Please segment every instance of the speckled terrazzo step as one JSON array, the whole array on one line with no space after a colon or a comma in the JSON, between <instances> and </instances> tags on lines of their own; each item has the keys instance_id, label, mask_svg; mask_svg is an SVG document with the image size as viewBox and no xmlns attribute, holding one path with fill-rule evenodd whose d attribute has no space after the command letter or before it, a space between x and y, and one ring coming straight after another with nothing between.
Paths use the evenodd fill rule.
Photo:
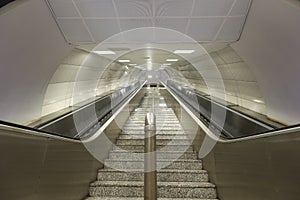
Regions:
<instances>
[{"instance_id":1,"label":"speckled terrazzo step","mask_svg":"<svg viewBox=\"0 0 300 200\"><path fill-rule=\"evenodd\" d=\"M162 123L160 124L156 124L156 127L162 129L162 128L170 130L182 130L182 129L181 125L175 124ZM123 129L135 129L137 127L144 127L143 125L137 126L139 125L132 123L134 124L125 124L127 125L123 126Z\"/></svg>"},{"instance_id":2,"label":"speckled terrazzo step","mask_svg":"<svg viewBox=\"0 0 300 200\"><path fill-rule=\"evenodd\" d=\"M170 135L157 135L156 138L157 140L164 139L170 140L171 139L188 139L186 135L182 134L180 135L172 134L174 135L168 134ZM143 134L120 134L119 138L117 139L144 139L145 137L145 135Z\"/></svg>"},{"instance_id":3,"label":"speckled terrazzo step","mask_svg":"<svg viewBox=\"0 0 300 200\"><path fill-rule=\"evenodd\" d=\"M160 131L165 131L169 130L170 131L181 131L183 130L182 127L178 127L162 126L157 126L157 130ZM144 130L144 126L132 126L130 127L122 127L122 130L126 131L135 130L139 130L143 131Z\"/></svg>"},{"instance_id":4,"label":"speckled terrazzo step","mask_svg":"<svg viewBox=\"0 0 300 200\"><path fill-rule=\"evenodd\" d=\"M156 121L175 121L173 120L177 121L176 120L178 121L178 119L175 114L171 116L157 115L156 116ZM139 114L139 115L135 113L134 113L127 119L130 120L145 121L146 112L145 114Z\"/></svg>"},{"instance_id":5,"label":"speckled terrazzo step","mask_svg":"<svg viewBox=\"0 0 300 200\"><path fill-rule=\"evenodd\" d=\"M170 160L164 159L166 160L158 160L157 163L157 168L159 169L163 168L168 169L176 169L195 170L202 170L202 162L199 160L185 160L181 159L173 160L168 159ZM139 160L112 159L108 159L104 161L105 168L112 168L121 170L121 169L125 170L130 169L144 170L144 163L143 159Z\"/></svg>"},{"instance_id":6,"label":"speckled terrazzo step","mask_svg":"<svg viewBox=\"0 0 300 200\"><path fill-rule=\"evenodd\" d=\"M144 127L146 114L154 109L156 114L157 134L157 164L158 172L157 176L158 180L158 200L216 200L216 190L214 185L208 182L208 173L202 169L202 164L201 160L197 160L197 155L194 151L188 136L184 132L176 115L172 108L161 106L158 104L167 104L156 90L149 90L149 94L144 97L139 108L136 108L127 121L117 141L117 146L113 147L109 154L109 159L105 160L105 168L98 171L97 181L91 184L90 191L90 197L85 200L144 200L144 181L144 172ZM129 172L130 171L135 171L135 173Z\"/></svg>"},{"instance_id":7,"label":"speckled terrazzo step","mask_svg":"<svg viewBox=\"0 0 300 200\"><path fill-rule=\"evenodd\" d=\"M157 160L164 159L197 159L197 155L193 153L175 152L176 153L170 152L156 152L156 154ZM142 152L137 153L131 152L113 151L112 150L109 154L109 159L127 159L140 160L144 158L144 153Z\"/></svg>"},{"instance_id":8,"label":"speckled terrazzo step","mask_svg":"<svg viewBox=\"0 0 300 200\"><path fill-rule=\"evenodd\" d=\"M215 199L217 196L215 188L213 184L205 182L199 182L201 183L193 182L158 182L158 197L171 198L200 198ZM90 196L101 196L112 197L116 196L121 197L143 197L144 193L144 182L128 181L97 181L92 183L89 192Z\"/></svg>"},{"instance_id":9,"label":"speckled terrazzo step","mask_svg":"<svg viewBox=\"0 0 300 200\"><path fill-rule=\"evenodd\" d=\"M145 118L142 119L144 120L134 120L128 119L126 123L127 124L131 124L131 123L144 125L145 121ZM165 120L161 121L157 121L156 119L156 124L163 124L167 122ZM176 121L172 120L167 123L174 124L178 124L178 120Z\"/></svg>"},{"instance_id":10,"label":"speckled terrazzo step","mask_svg":"<svg viewBox=\"0 0 300 200\"><path fill-rule=\"evenodd\" d=\"M89 197L84 200L144 200L143 196L142 198L138 197ZM196 198L198 199L192 198L176 198L175 200L219 200L217 199L202 199ZM158 200L173 200L175 199L173 198L158 198Z\"/></svg>"},{"instance_id":11,"label":"speckled terrazzo step","mask_svg":"<svg viewBox=\"0 0 300 200\"><path fill-rule=\"evenodd\" d=\"M178 140L174 139L170 140L161 139L156 141L156 145L191 145L191 142L188 140L181 140L183 139ZM144 145L144 139L118 139L117 141L117 145Z\"/></svg>"},{"instance_id":12,"label":"speckled terrazzo step","mask_svg":"<svg viewBox=\"0 0 300 200\"><path fill-rule=\"evenodd\" d=\"M186 135L183 130L157 130L156 135ZM133 135L137 135L137 134L141 135L145 135L145 134L144 130L122 130L121 136L122 134Z\"/></svg>"},{"instance_id":13,"label":"speckled terrazzo step","mask_svg":"<svg viewBox=\"0 0 300 200\"><path fill-rule=\"evenodd\" d=\"M193 147L189 145L167 145L169 146L161 145L157 145L156 147L158 152L159 150L164 151L180 151L189 152L193 152ZM145 147L143 146L145 145L118 145L113 147L113 150L125 150L135 152L143 152Z\"/></svg>"},{"instance_id":14,"label":"speckled terrazzo step","mask_svg":"<svg viewBox=\"0 0 300 200\"><path fill-rule=\"evenodd\" d=\"M157 172L157 177L158 181L163 182L182 182L186 181L191 182L207 182L208 180L208 175L206 171L204 170L167 170L163 169L165 170L159 170L158 174ZM143 181L144 179L144 173L137 173L123 172L110 169L103 169L99 171L97 180L100 181Z\"/></svg>"}]
</instances>

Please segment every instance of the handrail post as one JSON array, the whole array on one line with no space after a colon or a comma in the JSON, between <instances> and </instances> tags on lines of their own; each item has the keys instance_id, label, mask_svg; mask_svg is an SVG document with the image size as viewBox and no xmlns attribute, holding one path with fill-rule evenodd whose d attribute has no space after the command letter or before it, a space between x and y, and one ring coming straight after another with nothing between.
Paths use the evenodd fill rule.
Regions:
<instances>
[{"instance_id":1,"label":"handrail post","mask_svg":"<svg viewBox=\"0 0 300 200\"><path fill-rule=\"evenodd\" d=\"M144 173L144 200L157 200L157 181L156 160L156 122L155 115L152 113L147 113L146 117L145 118L145 142Z\"/></svg>"}]
</instances>

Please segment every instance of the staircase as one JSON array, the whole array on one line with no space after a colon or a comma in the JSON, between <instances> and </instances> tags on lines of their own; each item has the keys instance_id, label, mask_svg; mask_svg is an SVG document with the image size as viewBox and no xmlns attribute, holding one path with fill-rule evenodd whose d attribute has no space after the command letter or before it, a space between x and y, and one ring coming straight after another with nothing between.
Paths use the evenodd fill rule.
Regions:
<instances>
[{"instance_id":1,"label":"staircase","mask_svg":"<svg viewBox=\"0 0 300 200\"><path fill-rule=\"evenodd\" d=\"M141 105L131 115L117 141L117 145L111 151L108 159L104 162L106 168L99 170L97 180L90 185L89 197L85 200L142 200L144 195L143 180L144 176L143 172L144 166L144 130L145 116L147 112L151 111L156 114L157 130L157 165L158 171L157 175L158 183L158 199L164 200L179 199L177 200L216 199L217 195L215 185L209 183L207 171L203 170L201 160L198 160L187 136L184 132L174 112L171 108L167 108L164 100L160 95L158 89L150 89L142 101Z\"/></svg>"}]
</instances>

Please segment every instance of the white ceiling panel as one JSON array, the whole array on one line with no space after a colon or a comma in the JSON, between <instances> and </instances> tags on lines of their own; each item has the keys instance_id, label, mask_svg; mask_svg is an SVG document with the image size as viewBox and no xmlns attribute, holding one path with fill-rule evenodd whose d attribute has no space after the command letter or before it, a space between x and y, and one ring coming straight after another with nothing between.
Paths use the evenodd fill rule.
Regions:
<instances>
[{"instance_id":1,"label":"white ceiling panel","mask_svg":"<svg viewBox=\"0 0 300 200\"><path fill-rule=\"evenodd\" d=\"M195 0L195 4L192 16L227 16L233 4L234 0Z\"/></svg>"},{"instance_id":2,"label":"white ceiling panel","mask_svg":"<svg viewBox=\"0 0 300 200\"><path fill-rule=\"evenodd\" d=\"M66 38L69 42L83 42L81 43L93 42L92 38L90 37L89 33L86 28L82 19L59 19L57 20L62 29L63 32Z\"/></svg>"},{"instance_id":3,"label":"white ceiling panel","mask_svg":"<svg viewBox=\"0 0 300 200\"><path fill-rule=\"evenodd\" d=\"M132 29L146 27L152 27L153 25L153 23L151 19L121 19L120 22L121 27L122 31L130 30Z\"/></svg>"},{"instance_id":4,"label":"white ceiling panel","mask_svg":"<svg viewBox=\"0 0 300 200\"><path fill-rule=\"evenodd\" d=\"M148 43L150 41L156 41L155 38L155 33L154 29L151 30L147 29L138 29L135 31L126 31L122 33L123 37L126 42L126 43ZM132 44L130 46L131 48Z\"/></svg>"},{"instance_id":5,"label":"white ceiling panel","mask_svg":"<svg viewBox=\"0 0 300 200\"><path fill-rule=\"evenodd\" d=\"M103 41L112 36L120 32L120 28L119 28L117 19L88 19L86 20L85 20L88 27L93 36L96 41Z\"/></svg>"},{"instance_id":6,"label":"white ceiling panel","mask_svg":"<svg viewBox=\"0 0 300 200\"><path fill-rule=\"evenodd\" d=\"M48 0L50 4L51 5L53 10L56 17L78 17L80 16L76 9L76 8L72 0Z\"/></svg>"},{"instance_id":7,"label":"white ceiling panel","mask_svg":"<svg viewBox=\"0 0 300 200\"><path fill-rule=\"evenodd\" d=\"M114 0L118 14L119 17L143 17L148 16L148 17L153 15L152 12L153 0Z\"/></svg>"},{"instance_id":8,"label":"white ceiling panel","mask_svg":"<svg viewBox=\"0 0 300 200\"><path fill-rule=\"evenodd\" d=\"M80 12L83 17L116 17L115 9L114 8L113 3L112 1L100 0L77 0L73 1L75 2Z\"/></svg>"},{"instance_id":9,"label":"white ceiling panel","mask_svg":"<svg viewBox=\"0 0 300 200\"><path fill-rule=\"evenodd\" d=\"M193 38L199 42L212 42L216 40L229 41L234 41L239 38L245 21L251 0L157 0L48 0L58 23L69 42L77 44L82 42L91 41L98 43L106 39L119 32L142 27L159 27L176 30L185 34ZM164 35L159 36L155 38L172 40L175 39ZM220 33L218 37L215 36ZM136 36L130 38L138 37Z\"/></svg>"},{"instance_id":10,"label":"white ceiling panel","mask_svg":"<svg viewBox=\"0 0 300 200\"><path fill-rule=\"evenodd\" d=\"M237 0L231 12L232 17L234 15L246 15L250 5L251 1L252 0Z\"/></svg>"},{"instance_id":11,"label":"white ceiling panel","mask_svg":"<svg viewBox=\"0 0 300 200\"><path fill-rule=\"evenodd\" d=\"M188 35L190 36L197 41L213 41L215 36L220 28L223 22L224 18L201 18L197 19L191 19L191 20L188 31Z\"/></svg>"},{"instance_id":12,"label":"white ceiling panel","mask_svg":"<svg viewBox=\"0 0 300 200\"><path fill-rule=\"evenodd\" d=\"M155 15L158 16L189 16L191 12L193 5L193 0L155 0Z\"/></svg>"},{"instance_id":13,"label":"white ceiling panel","mask_svg":"<svg viewBox=\"0 0 300 200\"><path fill-rule=\"evenodd\" d=\"M185 33L189 18L173 19L159 18L155 20L155 27L161 27L170 29L175 30L180 32Z\"/></svg>"},{"instance_id":14,"label":"white ceiling panel","mask_svg":"<svg viewBox=\"0 0 300 200\"><path fill-rule=\"evenodd\" d=\"M233 17L231 18L227 18L218 36L217 37L217 41L234 41L238 40L242 30L243 25L245 21L245 17Z\"/></svg>"}]
</instances>

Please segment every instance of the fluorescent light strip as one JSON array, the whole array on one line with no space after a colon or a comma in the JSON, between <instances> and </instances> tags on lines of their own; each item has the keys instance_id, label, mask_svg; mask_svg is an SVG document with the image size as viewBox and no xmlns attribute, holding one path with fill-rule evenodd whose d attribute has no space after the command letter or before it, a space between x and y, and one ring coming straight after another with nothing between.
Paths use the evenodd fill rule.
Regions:
<instances>
[{"instance_id":1,"label":"fluorescent light strip","mask_svg":"<svg viewBox=\"0 0 300 200\"><path fill-rule=\"evenodd\" d=\"M131 61L129 60L118 60L118 62L123 63L129 63Z\"/></svg>"},{"instance_id":2,"label":"fluorescent light strip","mask_svg":"<svg viewBox=\"0 0 300 200\"><path fill-rule=\"evenodd\" d=\"M195 52L195 50L175 50L174 53L177 54L190 54Z\"/></svg>"},{"instance_id":3,"label":"fluorescent light strip","mask_svg":"<svg viewBox=\"0 0 300 200\"><path fill-rule=\"evenodd\" d=\"M115 52L111 51L91 51L94 53L101 55L112 55L117 54Z\"/></svg>"},{"instance_id":4,"label":"fluorescent light strip","mask_svg":"<svg viewBox=\"0 0 300 200\"><path fill-rule=\"evenodd\" d=\"M263 104L264 102L262 100L254 99L253 101L257 103L259 103Z\"/></svg>"},{"instance_id":5,"label":"fluorescent light strip","mask_svg":"<svg viewBox=\"0 0 300 200\"><path fill-rule=\"evenodd\" d=\"M177 62L179 60L177 59L168 59L165 61L170 62Z\"/></svg>"}]
</instances>

